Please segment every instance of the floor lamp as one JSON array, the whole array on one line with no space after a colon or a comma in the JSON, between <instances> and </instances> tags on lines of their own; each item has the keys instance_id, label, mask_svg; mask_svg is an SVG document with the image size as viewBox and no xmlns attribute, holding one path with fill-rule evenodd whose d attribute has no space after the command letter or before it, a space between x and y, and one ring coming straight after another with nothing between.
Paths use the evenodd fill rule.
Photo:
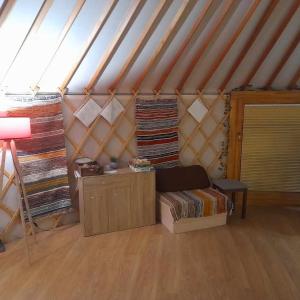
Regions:
<instances>
[{"instance_id":1,"label":"floor lamp","mask_svg":"<svg viewBox=\"0 0 300 300\"><path fill-rule=\"evenodd\" d=\"M23 204L24 200L28 221L29 221L32 233L35 240L35 234L34 225L30 211L29 205L26 192L24 183L22 177L22 173L20 165L17 157L16 150L15 139L22 139L31 137L30 118L16 117L5 117L0 119L0 140L3 140L2 153L0 175L0 191L2 191L5 168L5 163L6 151L10 149L12 157L15 170L15 175L16 185L18 189L20 194L19 201L19 205L21 221L24 233L24 237L28 259L30 263L29 243L27 239L25 218Z\"/></svg>"}]
</instances>

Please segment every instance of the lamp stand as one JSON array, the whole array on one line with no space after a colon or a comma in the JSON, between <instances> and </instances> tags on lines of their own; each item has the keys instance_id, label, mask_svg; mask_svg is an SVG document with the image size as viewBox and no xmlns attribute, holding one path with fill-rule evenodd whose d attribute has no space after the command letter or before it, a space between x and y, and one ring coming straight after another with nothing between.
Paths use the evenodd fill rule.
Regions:
<instances>
[{"instance_id":1,"label":"lamp stand","mask_svg":"<svg viewBox=\"0 0 300 300\"><path fill-rule=\"evenodd\" d=\"M2 148L1 162L0 171L0 192L2 195L3 185L4 174L5 166L5 162L6 154L7 142L5 141L3 141ZM1 239L0 240L0 253L5 251L5 247Z\"/></svg>"},{"instance_id":2,"label":"lamp stand","mask_svg":"<svg viewBox=\"0 0 300 300\"><path fill-rule=\"evenodd\" d=\"M22 173L18 158L16 152L16 146L13 138L8 144L5 140L3 144L1 164L0 185L2 191L3 184L4 166L5 162L6 150L10 148L12 156L15 172L16 185L18 189L20 194L19 201L19 205L21 221L24 233L24 238L26 249L28 260L30 264L30 256L29 245L27 237L25 217L24 213L23 202L24 201L28 219L34 240L36 240L35 231L34 225L30 210L24 183L22 177Z\"/></svg>"}]
</instances>

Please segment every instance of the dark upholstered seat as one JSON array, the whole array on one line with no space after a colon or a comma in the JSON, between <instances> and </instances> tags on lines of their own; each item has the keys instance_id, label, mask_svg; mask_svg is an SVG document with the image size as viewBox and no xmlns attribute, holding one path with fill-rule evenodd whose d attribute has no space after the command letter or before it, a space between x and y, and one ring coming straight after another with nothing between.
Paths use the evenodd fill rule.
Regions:
<instances>
[{"instance_id":1,"label":"dark upholstered seat","mask_svg":"<svg viewBox=\"0 0 300 300\"><path fill-rule=\"evenodd\" d=\"M156 188L158 192L173 192L187 190L199 189L203 189L211 186L209 178L205 170L202 166L198 165L194 165L190 166L182 166L164 169L160 169L156 171Z\"/></svg>"}]
</instances>

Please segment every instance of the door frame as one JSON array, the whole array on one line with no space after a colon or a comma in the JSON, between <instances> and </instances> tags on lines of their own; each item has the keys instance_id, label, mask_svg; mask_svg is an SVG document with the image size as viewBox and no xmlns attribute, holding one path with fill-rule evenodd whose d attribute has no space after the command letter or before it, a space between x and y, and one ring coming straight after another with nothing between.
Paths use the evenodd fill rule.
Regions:
<instances>
[{"instance_id":1,"label":"door frame","mask_svg":"<svg viewBox=\"0 0 300 300\"><path fill-rule=\"evenodd\" d=\"M243 135L244 111L245 105L252 104L260 105L269 104L300 104L300 91L233 91L231 94L231 107L229 125L229 140L228 151L227 174L227 178L239 180L241 171L241 159ZM284 204L300 204L300 200L299 193L289 193L253 192L251 197L250 195L250 201L256 203L255 199L261 203L261 199L267 199L267 202L281 204L284 195Z\"/></svg>"}]
</instances>

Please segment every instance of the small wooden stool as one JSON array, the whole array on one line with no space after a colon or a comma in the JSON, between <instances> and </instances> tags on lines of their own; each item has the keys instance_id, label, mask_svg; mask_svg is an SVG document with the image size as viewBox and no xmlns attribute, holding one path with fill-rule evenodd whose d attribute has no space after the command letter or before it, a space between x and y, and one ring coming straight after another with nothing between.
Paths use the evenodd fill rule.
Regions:
<instances>
[{"instance_id":1,"label":"small wooden stool","mask_svg":"<svg viewBox=\"0 0 300 300\"><path fill-rule=\"evenodd\" d=\"M235 204L236 193L238 192L242 192L243 194L242 211L241 218L245 218L246 217L247 203L247 195L248 189L247 185L237 180L225 179L221 179L219 180L213 180L213 186L219 190L223 193L231 193L231 198L234 204Z\"/></svg>"}]
</instances>

